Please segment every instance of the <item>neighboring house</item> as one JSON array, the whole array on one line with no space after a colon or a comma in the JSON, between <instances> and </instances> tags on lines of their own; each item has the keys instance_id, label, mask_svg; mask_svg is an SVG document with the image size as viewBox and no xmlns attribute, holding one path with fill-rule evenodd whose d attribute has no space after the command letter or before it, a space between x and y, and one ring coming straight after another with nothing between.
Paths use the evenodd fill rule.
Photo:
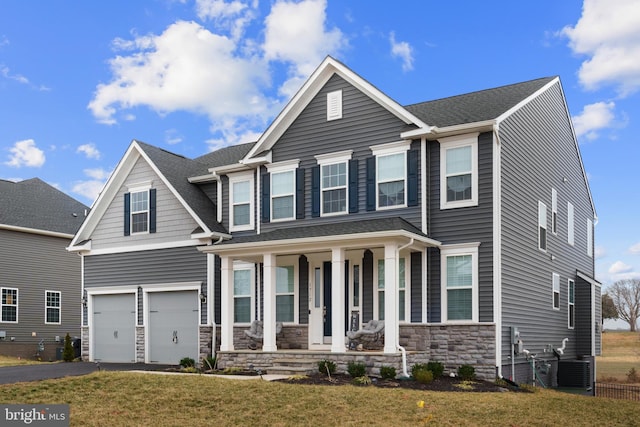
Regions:
<instances>
[{"instance_id":1,"label":"neighboring house","mask_svg":"<svg viewBox=\"0 0 640 427\"><path fill-rule=\"evenodd\" d=\"M330 357L343 367L351 360L365 360L375 374L382 364L402 369L404 351L409 364L437 360L451 370L470 363L482 378L513 377L520 382L531 381L533 362L540 380L554 385L558 361L583 359L593 364L600 351L600 284L594 280L593 231L596 214L559 78L545 78L403 107L339 62L327 57L256 143L225 148L192 160L134 140L71 245L83 258L83 288L89 302L83 321L84 358L96 360L176 363L183 357L203 358L216 351L220 366L249 365L271 369L296 357L311 361ZM385 321L384 335L375 353L348 350L345 333L373 319ZM265 323L262 347L252 351L244 333L256 319ZM284 323L277 335L276 322Z\"/></svg>"},{"instance_id":2,"label":"neighboring house","mask_svg":"<svg viewBox=\"0 0 640 427\"><path fill-rule=\"evenodd\" d=\"M32 358L36 356L46 360L56 358L56 348L62 346L67 332L72 337L80 337L81 291L81 257L66 250L89 209L84 205L37 178L18 182L0 180L0 292L1 296L0 339L0 354Z\"/></svg>"}]
</instances>

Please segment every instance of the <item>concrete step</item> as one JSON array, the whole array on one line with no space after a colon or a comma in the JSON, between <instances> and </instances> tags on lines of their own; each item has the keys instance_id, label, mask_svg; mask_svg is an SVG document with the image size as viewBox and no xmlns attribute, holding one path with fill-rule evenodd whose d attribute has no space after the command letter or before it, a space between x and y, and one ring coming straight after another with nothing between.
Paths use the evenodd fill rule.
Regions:
<instances>
[{"instance_id":1,"label":"concrete step","mask_svg":"<svg viewBox=\"0 0 640 427\"><path fill-rule=\"evenodd\" d=\"M271 366L266 369L266 374L285 375L304 375L313 374L314 370L304 366Z\"/></svg>"},{"instance_id":2,"label":"concrete step","mask_svg":"<svg viewBox=\"0 0 640 427\"><path fill-rule=\"evenodd\" d=\"M317 368L317 360L298 358L275 358L272 362L273 366L281 366L298 367Z\"/></svg>"}]
</instances>

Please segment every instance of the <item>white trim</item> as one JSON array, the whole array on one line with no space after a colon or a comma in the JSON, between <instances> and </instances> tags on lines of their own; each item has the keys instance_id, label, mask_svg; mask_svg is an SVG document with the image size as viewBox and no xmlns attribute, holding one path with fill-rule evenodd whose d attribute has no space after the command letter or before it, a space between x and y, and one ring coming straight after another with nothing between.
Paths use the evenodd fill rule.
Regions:
<instances>
[{"instance_id":1,"label":"white trim","mask_svg":"<svg viewBox=\"0 0 640 427\"><path fill-rule=\"evenodd\" d=\"M298 169L300 161L299 159L293 159L291 160L268 164L265 165L267 172L271 173L275 173Z\"/></svg>"},{"instance_id":2,"label":"white trim","mask_svg":"<svg viewBox=\"0 0 640 427\"><path fill-rule=\"evenodd\" d=\"M318 155L314 156L316 160L319 165L339 163L346 162L352 158L353 150L346 150L342 151Z\"/></svg>"},{"instance_id":3,"label":"white trim","mask_svg":"<svg viewBox=\"0 0 640 427\"><path fill-rule=\"evenodd\" d=\"M270 178L269 183L270 187L269 196L270 218L270 222L277 222L290 221L296 219L296 201L297 191L296 187L297 179L296 174L297 162L296 164L296 168L290 168L284 169L276 168L276 170L270 172ZM281 174L287 174L290 173L292 177L291 182L291 192L275 195L273 189L274 175ZM285 197L292 197L291 211L291 215L286 217L278 218L274 218L274 198L282 198Z\"/></svg>"},{"instance_id":4,"label":"white trim","mask_svg":"<svg viewBox=\"0 0 640 427\"><path fill-rule=\"evenodd\" d=\"M462 135L458 135L439 139L440 147L440 210L474 206L478 206L478 177L479 173L478 168L478 139L479 133L470 133ZM469 172L471 175L471 199L455 201L447 201L447 180L446 159L448 150L464 147L471 147L471 169Z\"/></svg>"},{"instance_id":5,"label":"white trim","mask_svg":"<svg viewBox=\"0 0 640 427\"><path fill-rule=\"evenodd\" d=\"M551 226L551 230L552 234L557 235L557 231L558 207L558 194L556 189L552 187L552 207Z\"/></svg>"},{"instance_id":6,"label":"white trim","mask_svg":"<svg viewBox=\"0 0 640 427\"><path fill-rule=\"evenodd\" d=\"M412 140L401 140L395 142L375 145L369 147L372 152L372 156L383 156L392 154L396 154L405 151L409 151Z\"/></svg>"},{"instance_id":7,"label":"white trim","mask_svg":"<svg viewBox=\"0 0 640 427\"><path fill-rule=\"evenodd\" d=\"M148 243L132 246L121 246L110 248L92 249L84 253L87 255L97 255L112 254L143 251L162 249L177 248L181 247L198 246L203 244L203 242L195 240L184 240L182 241L176 241L156 243Z\"/></svg>"},{"instance_id":8,"label":"white trim","mask_svg":"<svg viewBox=\"0 0 640 427\"><path fill-rule=\"evenodd\" d=\"M375 190L376 210L386 210L407 207L408 191L408 177L407 154L410 147L410 141L401 141L395 143L379 145L370 147L375 158ZM400 180L394 179L381 182L379 177L380 167L379 163L382 158L393 156L402 155L403 159L402 163L403 171L404 172L402 177L403 183L403 187L404 199L402 203L389 206L380 206L380 195L379 186L388 182L395 182Z\"/></svg>"},{"instance_id":9,"label":"white trim","mask_svg":"<svg viewBox=\"0 0 640 427\"><path fill-rule=\"evenodd\" d=\"M499 136L499 128L496 124L493 131L492 169L493 183L493 198L492 202L493 206L493 228L492 232L493 244L493 318L496 325L495 334L496 340L495 361L498 371L498 377L502 376L502 270L502 213L501 209L502 205L501 154L501 146Z\"/></svg>"},{"instance_id":10,"label":"white trim","mask_svg":"<svg viewBox=\"0 0 640 427\"><path fill-rule=\"evenodd\" d=\"M51 324L60 325L62 322L62 291L49 290L45 289L45 297L44 306L45 310L44 315L44 324ZM58 310L58 322L47 322L47 311L49 308ZM59 305L56 307L47 305L48 299L48 293L55 293L59 294L58 301Z\"/></svg>"},{"instance_id":11,"label":"white trim","mask_svg":"<svg viewBox=\"0 0 640 427\"><path fill-rule=\"evenodd\" d=\"M569 201L567 204L567 243L573 247L575 243L575 212L573 204Z\"/></svg>"},{"instance_id":12,"label":"white trim","mask_svg":"<svg viewBox=\"0 0 640 427\"><path fill-rule=\"evenodd\" d=\"M131 236L138 235L150 234L150 225L151 219L150 215L151 207L151 203L150 188L143 188L138 190L129 192L129 232ZM146 225L145 230L136 232L133 231L134 223L134 214L144 214L146 213ZM133 207L134 202L133 197L134 194L146 194L146 204L147 208L144 210L134 210Z\"/></svg>"},{"instance_id":13,"label":"white trim","mask_svg":"<svg viewBox=\"0 0 640 427\"><path fill-rule=\"evenodd\" d=\"M342 160L332 161L330 163L329 159L323 159L321 164L318 160L318 164L320 168L320 216L323 217L341 215L347 214L349 206L349 183L350 179L349 172L349 159L351 157L349 153L349 158L342 158ZM345 171L345 185L329 187L324 188L324 167L327 166L340 165L344 163ZM340 190L344 188L345 194L345 200L344 209L336 212L325 212L324 210L325 202L324 204L325 192Z\"/></svg>"},{"instance_id":14,"label":"white trim","mask_svg":"<svg viewBox=\"0 0 640 427\"><path fill-rule=\"evenodd\" d=\"M293 315L294 317L292 321L280 321L284 324L299 324L299 265L296 256L286 256L284 257L277 257L275 266L276 272L278 268L293 267L293 293L278 293L277 286L277 279L274 285L274 293L277 301L278 295L293 295L293 305L294 311ZM277 320L277 304L276 306L276 310L273 317Z\"/></svg>"},{"instance_id":15,"label":"white trim","mask_svg":"<svg viewBox=\"0 0 640 427\"><path fill-rule=\"evenodd\" d=\"M146 181L128 184L126 185L127 191L131 193L138 192L142 192L147 191L152 188L153 180L146 180Z\"/></svg>"},{"instance_id":16,"label":"white trim","mask_svg":"<svg viewBox=\"0 0 640 427\"><path fill-rule=\"evenodd\" d=\"M62 238L71 240L74 236L73 234L69 234L65 233L50 231L25 227L16 226L4 224L0 224L0 230L4 229L5 230L32 234L43 235L45 236Z\"/></svg>"},{"instance_id":17,"label":"white trim","mask_svg":"<svg viewBox=\"0 0 640 427\"><path fill-rule=\"evenodd\" d=\"M229 232L240 231L253 230L255 226L255 187L254 170L244 172L240 172L228 175L229 205ZM249 198L248 202L243 202L242 205L248 203L249 207L249 223L236 226L234 223L234 209L235 207L233 186L237 183L241 183L244 182L248 182L249 186Z\"/></svg>"},{"instance_id":18,"label":"white trim","mask_svg":"<svg viewBox=\"0 0 640 427\"><path fill-rule=\"evenodd\" d=\"M19 288L10 287L6 286L2 286L0 289L0 323L4 323L15 324L19 323L19 307L20 301ZM16 307L16 321L3 321L1 315L1 310L3 306L11 307L14 306ZM16 300L15 304L6 304L2 303L2 291L3 289L12 290L16 290L15 296Z\"/></svg>"},{"instance_id":19,"label":"white trim","mask_svg":"<svg viewBox=\"0 0 640 427\"><path fill-rule=\"evenodd\" d=\"M427 175L431 165L427 165L427 142L425 137L422 137L420 144L420 158L421 165L420 169L421 191L421 230L426 236L428 233L428 206L430 191L428 184Z\"/></svg>"},{"instance_id":20,"label":"white trim","mask_svg":"<svg viewBox=\"0 0 640 427\"><path fill-rule=\"evenodd\" d=\"M575 329L575 292L576 288L575 284L575 280L569 278L567 281L567 327L571 330ZM571 283L573 283L573 293L574 301L572 302L570 301L571 293ZM573 327L571 324L571 306L573 306Z\"/></svg>"},{"instance_id":21,"label":"white trim","mask_svg":"<svg viewBox=\"0 0 640 427\"><path fill-rule=\"evenodd\" d=\"M441 281L441 322L445 324L457 324L461 322L474 323L479 322L479 279L478 275L479 271L478 262L479 242L443 246L441 249L441 270L442 274ZM447 303L447 259L451 256L471 256L472 268L472 282L471 286L472 300L472 310L471 319L451 320L448 319Z\"/></svg>"},{"instance_id":22,"label":"white trim","mask_svg":"<svg viewBox=\"0 0 640 427\"><path fill-rule=\"evenodd\" d=\"M547 214L547 209L546 205L542 201L538 201L538 223L537 227L538 235L538 249L543 252L547 252L548 244L548 238L547 217L546 212ZM541 234L541 229L545 229L545 243L544 248L540 246L542 242L541 238L542 232Z\"/></svg>"},{"instance_id":23,"label":"white trim","mask_svg":"<svg viewBox=\"0 0 640 427\"><path fill-rule=\"evenodd\" d=\"M327 103L327 121L342 119L343 115L343 103L342 88L328 93L326 97Z\"/></svg>"},{"instance_id":24,"label":"white trim","mask_svg":"<svg viewBox=\"0 0 640 427\"><path fill-rule=\"evenodd\" d=\"M256 269L255 264L234 260L232 264L232 268L230 276L230 291L231 301L229 301L230 307L233 314L232 318L234 326L249 326L256 318L256 301L257 295L255 287L256 287ZM245 271L250 270L250 294L248 295L250 299L250 318L249 322L235 322L235 297L236 299L234 283L236 271ZM247 295L243 294L239 296L247 299ZM225 302L221 300L221 304L225 304Z\"/></svg>"}]
</instances>

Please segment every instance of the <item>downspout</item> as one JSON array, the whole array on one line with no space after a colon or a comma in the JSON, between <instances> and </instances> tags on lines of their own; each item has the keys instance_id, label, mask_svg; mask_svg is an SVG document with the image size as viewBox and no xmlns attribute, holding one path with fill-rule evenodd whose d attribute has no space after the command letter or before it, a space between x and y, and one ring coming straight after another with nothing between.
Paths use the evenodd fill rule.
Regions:
<instances>
[{"instance_id":1,"label":"downspout","mask_svg":"<svg viewBox=\"0 0 640 427\"><path fill-rule=\"evenodd\" d=\"M399 344L399 332L396 336L396 346L400 351L402 355L402 373L400 376L403 378L409 378L407 370L407 364L406 349ZM397 248L397 254L396 258L399 259L400 251L414 244L414 238L411 238L409 242L406 244ZM410 291L409 296L410 298ZM406 299L406 293L405 296Z\"/></svg>"}]
</instances>

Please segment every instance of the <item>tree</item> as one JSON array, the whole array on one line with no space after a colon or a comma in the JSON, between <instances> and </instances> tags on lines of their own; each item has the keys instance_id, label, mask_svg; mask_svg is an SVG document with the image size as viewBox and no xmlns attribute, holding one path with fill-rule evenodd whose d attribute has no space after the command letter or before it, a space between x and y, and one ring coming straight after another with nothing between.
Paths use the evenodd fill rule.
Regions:
<instances>
[{"instance_id":1,"label":"tree","mask_svg":"<svg viewBox=\"0 0 640 427\"><path fill-rule=\"evenodd\" d=\"M635 332L637 328L637 321L640 316L640 279L626 279L624 280L620 280L611 285L607 293L610 295L616 310L619 318L630 324L630 331Z\"/></svg>"},{"instance_id":2,"label":"tree","mask_svg":"<svg viewBox=\"0 0 640 427\"><path fill-rule=\"evenodd\" d=\"M75 356L74 350L71 341L70 335L67 333L65 337L64 343L63 356L63 360L66 362L71 362L74 360Z\"/></svg>"},{"instance_id":3,"label":"tree","mask_svg":"<svg viewBox=\"0 0 640 427\"><path fill-rule=\"evenodd\" d=\"M612 298L607 292L602 295L602 319L618 319L619 315Z\"/></svg>"}]
</instances>

